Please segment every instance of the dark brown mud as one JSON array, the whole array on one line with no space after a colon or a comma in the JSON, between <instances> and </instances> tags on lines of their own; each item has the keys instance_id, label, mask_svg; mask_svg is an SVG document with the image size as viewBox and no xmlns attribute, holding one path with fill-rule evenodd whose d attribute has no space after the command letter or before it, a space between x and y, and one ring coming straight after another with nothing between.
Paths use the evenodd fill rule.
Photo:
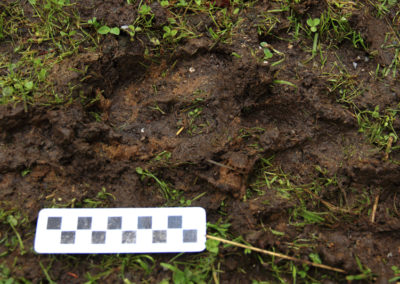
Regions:
<instances>
[{"instance_id":1,"label":"dark brown mud","mask_svg":"<svg viewBox=\"0 0 400 284\"><path fill-rule=\"evenodd\" d=\"M206 208L209 222L216 222L224 214L231 224L230 233L234 236L243 236L247 242L264 249L271 249L306 259L311 252L318 252L323 263L346 270L350 274L360 274L355 257L366 267L370 267L381 284L393 276L390 266L400 264L400 191L400 166L385 159L384 154L369 142L359 128L355 114L337 100L339 93L330 88L331 84L312 63L301 63L309 54L302 47L302 43L291 45L274 37L269 43L286 55L284 63L274 67L251 54L264 39L251 27L256 9L265 9L264 3L243 15L245 22L229 44L216 43L205 37L187 40L180 45L171 56L164 56L155 64L144 53L143 45L126 37L107 36L99 52L81 54L56 66L52 73L56 86L60 91L80 80L79 73L70 70L88 68L88 78L76 92L86 95L87 101L57 108L33 107L27 112L20 106L1 106L0 111L0 196L2 207L8 209L17 208L28 217L27 225L21 233L25 247L31 249L37 213L42 208L56 206L90 206L87 200L99 201L98 193L103 188L114 197L102 200L101 207L138 207L163 206L166 202L156 183L149 179L141 180L135 168L147 169L182 193L185 200L190 200L203 193L192 205ZM254 198L245 197L260 171L262 159L272 157L274 168L282 170L295 186L310 185L316 180L328 177L337 179L337 185L327 185L318 197L334 205L352 208L363 202L360 197L370 198L363 210L355 213L336 212L324 226L310 224L300 227L288 222L300 200L286 199L266 185L260 189L264 194ZM400 91L398 79L387 82L372 81L367 73L375 70L376 64L389 65L392 60L390 50L381 50L383 39L377 30L388 29L384 22L371 19L367 11L361 11L355 20L357 28L377 55L369 61L362 61L356 71L351 62L369 55L345 42L338 51L341 61L352 75L368 89L356 99L361 108L396 106L399 101ZM39 256L30 251L16 258L17 250L5 257L9 264L16 260L15 275L36 282L45 279L38 262L51 266L51 278L61 283L82 282L87 271L96 274L93 264L101 263L101 256L79 256L75 258ZM240 250L227 248L220 250L221 265L221 283L248 282L252 279L273 279L271 267L266 263L262 266L255 255L244 256ZM91 18L95 15L106 22L120 26L135 19L135 6L126 6L124 1L104 1L84 1L79 9L83 17ZM308 197L306 206L309 211L329 211L319 200ZM328 283L345 281L343 276L328 272L314 271L316 279L324 274ZM299 14L320 13L315 0L297 8ZM154 283L169 274L157 268L147 279ZM374 224L368 215L375 197L379 197ZM166 19L161 7L153 7L161 26ZM103 281L110 283L120 280L114 272ZM297 87L276 83L277 79L294 83ZM167 261L169 256L154 256L157 261ZM140 281L142 275L132 275L130 281ZM292 247L303 240L311 245ZM281 236L271 233L269 228L285 234ZM285 38L284 28L275 32ZM170 200L170 205L179 205L179 200ZM324 174L316 170L316 166L326 170ZM68 271L77 274L77 280ZM26 177L20 173L28 170Z\"/></svg>"}]
</instances>

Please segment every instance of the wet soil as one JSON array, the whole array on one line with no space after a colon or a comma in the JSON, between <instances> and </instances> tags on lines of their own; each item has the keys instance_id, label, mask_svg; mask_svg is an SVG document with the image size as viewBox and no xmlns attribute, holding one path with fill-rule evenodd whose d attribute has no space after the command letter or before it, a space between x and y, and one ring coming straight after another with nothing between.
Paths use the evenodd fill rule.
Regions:
<instances>
[{"instance_id":1,"label":"wet soil","mask_svg":"<svg viewBox=\"0 0 400 284\"><path fill-rule=\"evenodd\" d=\"M352 274L360 273L355 257L374 272L379 283L386 283L393 274L390 266L400 264L400 191L400 165L389 160L361 133L354 113L345 105L336 101L339 95L312 61L303 63L310 54L304 47L304 42L289 43L276 37L262 38L253 27L257 10L272 6L267 2L241 13L244 21L230 44L217 43L206 37L184 40L172 54L163 56L155 63L145 53L145 43L130 40L125 36L107 36L97 53L82 53L61 63L54 68L52 75L60 92L82 78L73 70L88 67L90 78L83 83L80 91L90 98L99 98L95 103L53 108L34 106L27 113L22 106L0 106L0 199L4 208L17 208L28 217L28 223L21 233L26 247L32 247L37 212L42 208L57 206L89 206L86 200L98 200L98 194L103 187L116 198L103 199L102 207L140 207L163 206L166 202L156 183L150 179L142 180L136 172L137 166L148 170L177 190L181 191L185 200L190 200L203 193L192 205L205 207L209 222L215 222L222 217L231 223L230 235L241 236L256 247L271 249L306 259L311 252L317 252L324 264L343 269ZM387 23L373 18L369 9L355 13L354 28L361 32L375 56L355 48L348 42L339 43L336 52L349 73L365 86L366 91L356 98L359 107L366 109L380 105L381 109L398 105L400 95L398 79L372 80L368 72L374 72L377 64L389 65L392 60L390 50L380 49L384 39L378 30L388 29ZM371 199L362 211L355 214L338 213L322 226L311 224L299 227L289 222L291 214L300 201L286 199L266 186L260 188L264 195L248 197L248 189L256 179L262 164L261 158L272 157L273 167L287 174L295 185L307 185L322 177L315 166L326 169L325 176L337 178L338 186L326 186L319 196L333 205L349 207L363 202L361 196ZM97 274L93 264L101 263L101 256L78 256L72 260L62 256L53 257L37 255L31 251L20 257L15 250L5 258L10 265L16 261L15 275L36 282L45 279L39 264L51 265L52 279L62 283L82 282L86 272ZM253 279L274 281L270 266L261 264L255 255L244 257L242 251L234 248L221 249L221 283L248 283ZM98 17L111 25L122 25L135 19L136 7L125 5L126 1L82 1L79 11L84 18ZM282 64L274 66L257 58L251 51L259 52L259 43L265 40L287 56ZM295 8L305 19L323 9L315 0ZM145 276L150 282L162 280L169 272L157 268L148 276L132 273L130 281L139 281ZM324 276L328 283L344 281L344 276L329 272L311 270L316 278ZM329 211L315 199L308 198L306 206L310 211ZM379 199L374 224L368 214L377 195ZM288 37L283 13L282 28L276 28L275 34L284 39ZM154 6L160 27L165 20L165 10ZM109 283L120 281L116 272L102 280ZM273 82L278 79L294 83L298 88ZM353 69L353 62L366 56L371 60L359 62L357 69ZM334 60L334 54L328 53L327 70ZM171 256L157 256L156 262L167 261ZM269 229L284 232L283 236L273 235ZM312 244L293 248L294 244L303 242ZM170 201L169 205L179 205L179 200ZM93 113L97 113L101 120L94 119ZM74 272L79 278L72 277L68 272ZM400 127L398 120L395 124L397 132ZM167 159L159 153L169 153ZM393 160L400 154L393 152ZM27 176L20 174L29 169ZM233 51L241 57L231 56Z\"/></svg>"}]
</instances>

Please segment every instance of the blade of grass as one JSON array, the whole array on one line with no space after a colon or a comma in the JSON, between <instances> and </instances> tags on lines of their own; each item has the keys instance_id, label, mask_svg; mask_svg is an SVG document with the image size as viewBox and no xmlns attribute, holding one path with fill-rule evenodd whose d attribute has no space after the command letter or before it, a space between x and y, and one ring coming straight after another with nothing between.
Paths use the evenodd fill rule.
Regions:
<instances>
[{"instance_id":1,"label":"blade of grass","mask_svg":"<svg viewBox=\"0 0 400 284\"><path fill-rule=\"evenodd\" d=\"M297 86L294 84L288 81L282 80L274 80L273 83L276 84L287 85L293 87L297 89Z\"/></svg>"}]
</instances>

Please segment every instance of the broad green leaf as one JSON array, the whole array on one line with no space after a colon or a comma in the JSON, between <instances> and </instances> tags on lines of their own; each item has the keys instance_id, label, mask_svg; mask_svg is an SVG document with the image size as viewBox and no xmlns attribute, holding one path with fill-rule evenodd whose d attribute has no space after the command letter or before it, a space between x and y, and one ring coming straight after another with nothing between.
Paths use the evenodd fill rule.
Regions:
<instances>
[{"instance_id":1,"label":"broad green leaf","mask_svg":"<svg viewBox=\"0 0 400 284\"><path fill-rule=\"evenodd\" d=\"M312 261L313 262L318 264L322 264L322 262L318 254L314 253L310 253L309 256Z\"/></svg>"},{"instance_id":2,"label":"broad green leaf","mask_svg":"<svg viewBox=\"0 0 400 284\"><path fill-rule=\"evenodd\" d=\"M139 10L139 14L144 15L146 15L150 13L151 9L152 8L145 4L141 6Z\"/></svg>"},{"instance_id":3,"label":"broad green leaf","mask_svg":"<svg viewBox=\"0 0 400 284\"><path fill-rule=\"evenodd\" d=\"M92 17L94 18L88 20L89 25L90 24L93 24L97 22L97 18L96 17Z\"/></svg>"},{"instance_id":4,"label":"broad green leaf","mask_svg":"<svg viewBox=\"0 0 400 284\"><path fill-rule=\"evenodd\" d=\"M100 34L104 34L102 35L107 34L110 32L111 29L107 26L105 25L101 27L96 31Z\"/></svg>"},{"instance_id":5,"label":"broad green leaf","mask_svg":"<svg viewBox=\"0 0 400 284\"><path fill-rule=\"evenodd\" d=\"M269 59L273 57L273 54L268 48L264 48L264 59Z\"/></svg>"},{"instance_id":6,"label":"broad green leaf","mask_svg":"<svg viewBox=\"0 0 400 284\"><path fill-rule=\"evenodd\" d=\"M110 31L111 34L118 35L120 34L120 29L117 27L113 27L115 28L111 28Z\"/></svg>"},{"instance_id":7,"label":"broad green leaf","mask_svg":"<svg viewBox=\"0 0 400 284\"><path fill-rule=\"evenodd\" d=\"M220 242L216 240L208 239L207 238L206 245L207 251L208 251L212 253L217 254L219 251L219 244Z\"/></svg>"},{"instance_id":8,"label":"broad green leaf","mask_svg":"<svg viewBox=\"0 0 400 284\"><path fill-rule=\"evenodd\" d=\"M21 84L19 83L15 83L14 86L14 88L18 90L23 91L23 88Z\"/></svg>"},{"instance_id":9,"label":"broad green leaf","mask_svg":"<svg viewBox=\"0 0 400 284\"><path fill-rule=\"evenodd\" d=\"M17 226L18 222L16 218L12 215L9 215L7 218L8 223L12 226L14 227Z\"/></svg>"},{"instance_id":10,"label":"broad green leaf","mask_svg":"<svg viewBox=\"0 0 400 284\"><path fill-rule=\"evenodd\" d=\"M10 96L14 93L14 88L10 86L5 86L7 87L4 87L2 91L2 95L5 97Z\"/></svg>"},{"instance_id":11,"label":"broad green leaf","mask_svg":"<svg viewBox=\"0 0 400 284\"><path fill-rule=\"evenodd\" d=\"M26 81L24 84L24 88L29 91L31 91L33 89L33 85L34 85L32 81Z\"/></svg>"},{"instance_id":12,"label":"broad green leaf","mask_svg":"<svg viewBox=\"0 0 400 284\"><path fill-rule=\"evenodd\" d=\"M46 78L47 72L45 69L41 69L39 73L38 72L38 77L39 81L42 81Z\"/></svg>"}]
</instances>

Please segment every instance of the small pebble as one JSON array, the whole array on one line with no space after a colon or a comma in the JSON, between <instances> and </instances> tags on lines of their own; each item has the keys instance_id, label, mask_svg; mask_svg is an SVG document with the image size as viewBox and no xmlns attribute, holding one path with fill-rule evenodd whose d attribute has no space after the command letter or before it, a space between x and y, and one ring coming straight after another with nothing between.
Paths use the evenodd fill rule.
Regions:
<instances>
[{"instance_id":1,"label":"small pebble","mask_svg":"<svg viewBox=\"0 0 400 284\"><path fill-rule=\"evenodd\" d=\"M141 133L144 133L145 129L146 128L141 128L140 132L141 130Z\"/></svg>"},{"instance_id":2,"label":"small pebble","mask_svg":"<svg viewBox=\"0 0 400 284\"><path fill-rule=\"evenodd\" d=\"M128 25L124 25L120 27L121 29L125 30L129 29L129 26Z\"/></svg>"},{"instance_id":3,"label":"small pebble","mask_svg":"<svg viewBox=\"0 0 400 284\"><path fill-rule=\"evenodd\" d=\"M194 67L190 67L189 70L190 74L191 73L195 72L195 68Z\"/></svg>"},{"instance_id":4,"label":"small pebble","mask_svg":"<svg viewBox=\"0 0 400 284\"><path fill-rule=\"evenodd\" d=\"M365 62L369 62L369 57L365 56L364 60Z\"/></svg>"},{"instance_id":5,"label":"small pebble","mask_svg":"<svg viewBox=\"0 0 400 284\"><path fill-rule=\"evenodd\" d=\"M351 63L353 64L353 68L356 69L357 69L358 64L355 62Z\"/></svg>"}]
</instances>

